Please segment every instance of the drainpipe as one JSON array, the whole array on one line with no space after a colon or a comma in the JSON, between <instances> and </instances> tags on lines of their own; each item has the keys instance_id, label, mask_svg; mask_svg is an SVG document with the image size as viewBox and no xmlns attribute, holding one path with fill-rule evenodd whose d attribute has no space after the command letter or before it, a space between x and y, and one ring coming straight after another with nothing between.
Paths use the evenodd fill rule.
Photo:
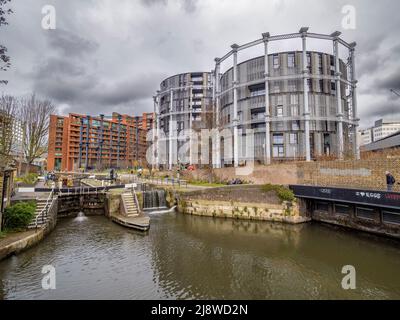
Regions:
<instances>
[{"instance_id":1,"label":"drainpipe","mask_svg":"<svg viewBox=\"0 0 400 320\"><path fill-rule=\"evenodd\" d=\"M136 120L136 125L135 129L136 133L135 142L136 146L135 147L135 156L137 164L139 165L139 133L139 118L137 115Z\"/></svg>"},{"instance_id":2,"label":"drainpipe","mask_svg":"<svg viewBox=\"0 0 400 320\"><path fill-rule=\"evenodd\" d=\"M104 114L101 114L100 116L101 120L100 131L99 154L99 165L101 168L102 160L102 153L103 137L103 128Z\"/></svg>"},{"instance_id":3,"label":"drainpipe","mask_svg":"<svg viewBox=\"0 0 400 320\"><path fill-rule=\"evenodd\" d=\"M117 168L119 168L120 164L120 137L121 121L121 116L119 113L118 118L118 137L117 154Z\"/></svg>"},{"instance_id":4,"label":"drainpipe","mask_svg":"<svg viewBox=\"0 0 400 320\"><path fill-rule=\"evenodd\" d=\"M83 119L81 116L80 121L80 130L79 147L79 151L78 166L79 171L82 165L82 156L83 138Z\"/></svg>"},{"instance_id":5,"label":"drainpipe","mask_svg":"<svg viewBox=\"0 0 400 320\"><path fill-rule=\"evenodd\" d=\"M86 146L85 169L85 173L88 169L89 153L89 145L90 141L89 137L90 133L90 117L91 116L87 115L87 127Z\"/></svg>"}]
</instances>

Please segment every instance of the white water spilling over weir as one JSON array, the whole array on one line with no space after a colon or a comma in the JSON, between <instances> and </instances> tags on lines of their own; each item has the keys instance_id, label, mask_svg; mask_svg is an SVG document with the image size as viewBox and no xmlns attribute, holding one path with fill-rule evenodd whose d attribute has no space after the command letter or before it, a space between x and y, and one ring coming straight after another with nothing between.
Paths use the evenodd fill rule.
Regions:
<instances>
[{"instance_id":1,"label":"white water spilling over weir","mask_svg":"<svg viewBox=\"0 0 400 320\"><path fill-rule=\"evenodd\" d=\"M84 221L88 219L85 215L84 212L80 211L77 216L74 220L79 222Z\"/></svg>"},{"instance_id":2,"label":"white water spilling over weir","mask_svg":"<svg viewBox=\"0 0 400 320\"><path fill-rule=\"evenodd\" d=\"M167 208L166 199L166 195L165 190L153 190L149 191L144 191L143 194L143 209L146 210L165 209Z\"/></svg>"}]
</instances>

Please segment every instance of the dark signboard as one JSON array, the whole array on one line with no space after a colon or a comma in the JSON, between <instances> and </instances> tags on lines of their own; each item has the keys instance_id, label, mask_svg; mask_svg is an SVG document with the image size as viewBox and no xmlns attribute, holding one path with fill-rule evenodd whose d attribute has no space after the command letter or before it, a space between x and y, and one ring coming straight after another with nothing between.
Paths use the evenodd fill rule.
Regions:
<instances>
[{"instance_id":1,"label":"dark signboard","mask_svg":"<svg viewBox=\"0 0 400 320\"><path fill-rule=\"evenodd\" d=\"M327 187L296 185L290 185L290 189L292 189L297 198L307 198L320 199L341 202L360 204L365 204L371 206L376 206L383 207L400 209L400 193L370 190L356 189L350 189Z\"/></svg>"}]
</instances>

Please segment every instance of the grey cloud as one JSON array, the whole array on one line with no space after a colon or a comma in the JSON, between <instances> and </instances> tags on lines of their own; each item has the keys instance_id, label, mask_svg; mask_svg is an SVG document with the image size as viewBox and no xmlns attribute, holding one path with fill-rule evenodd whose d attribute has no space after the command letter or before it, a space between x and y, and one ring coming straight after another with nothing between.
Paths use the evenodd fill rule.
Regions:
<instances>
[{"instance_id":1,"label":"grey cloud","mask_svg":"<svg viewBox=\"0 0 400 320\"><path fill-rule=\"evenodd\" d=\"M184 11L188 13L192 13L196 11L198 2L198 0L180 0L180 4ZM162 5L166 6L169 4L169 0L141 0L141 3L146 6L150 7L156 5Z\"/></svg>"},{"instance_id":2,"label":"grey cloud","mask_svg":"<svg viewBox=\"0 0 400 320\"><path fill-rule=\"evenodd\" d=\"M116 105L133 102L137 100L141 100L145 98L151 97L154 92L154 83L158 81L163 76L160 74L144 74L139 76L130 78L131 79L117 81L115 84L109 85L103 85L99 84L91 94L92 100L97 102L100 105Z\"/></svg>"},{"instance_id":3,"label":"grey cloud","mask_svg":"<svg viewBox=\"0 0 400 320\"><path fill-rule=\"evenodd\" d=\"M396 67L398 68L395 70L391 70L391 73L389 74L384 78L379 79L376 83L377 88L380 89L386 90L393 89L400 89L400 67Z\"/></svg>"},{"instance_id":4,"label":"grey cloud","mask_svg":"<svg viewBox=\"0 0 400 320\"><path fill-rule=\"evenodd\" d=\"M394 17L400 9L400 2L396 0L364 1L340 0L334 1L308 0L301 3L297 0L273 1L257 1L239 0L232 1L164 0L119 1L105 0L101 1L51 0L57 10L57 30L45 31L40 28L41 8L48 0L37 0L28 5L25 1L12 1L14 12L10 17L10 25L2 29L0 37L9 50L14 65L3 75L10 81L8 85L0 88L6 93L20 95L34 91L53 100L63 106L62 112L103 113L108 114L112 111L130 113L151 111L153 107L152 96L163 79L171 75L192 70L210 70L213 66L213 58L228 51L231 43L244 43L260 37L261 32L268 31L275 34L297 31L303 25L310 25L310 32L328 33L334 30L342 31L343 40L357 42L356 54L359 101L359 110L362 121L371 122L373 117L389 116L398 109L399 100L387 90L391 88L399 89L400 60L400 39L396 31L400 29L400 20ZM357 30L342 30L340 24L342 19L341 6L352 3L357 9Z\"/></svg>"},{"instance_id":5,"label":"grey cloud","mask_svg":"<svg viewBox=\"0 0 400 320\"><path fill-rule=\"evenodd\" d=\"M374 119L385 118L398 118L400 121L400 99L386 99L388 100L382 102L381 105L372 108L364 114L364 116L370 118L372 123L373 118Z\"/></svg>"},{"instance_id":6,"label":"grey cloud","mask_svg":"<svg viewBox=\"0 0 400 320\"><path fill-rule=\"evenodd\" d=\"M146 6L151 6L157 4L167 5L168 4L168 0L141 0L141 3Z\"/></svg>"},{"instance_id":7,"label":"grey cloud","mask_svg":"<svg viewBox=\"0 0 400 320\"><path fill-rule=\"evenodd\" d=\"M182 1L182 5L185 11L191 13L195 11L196 11L197 5L197 0L180 0Z\"/></svg>"},{"instance_id":8,"label":"grey cloud","mask_svg":"<svg viewBox=\"0 0 400 320\"><path fill-rule=\"evenodd\" d=\"M85 75L85 68L82 66L77 64L70 60L51 57L41 64L38 67L35 72L35 76L37 79L48 78L53 78L58 75L62 76L63 78L68 77L79 77Z\"/></svg>"},{"instance_id":9,"label":"grey cloud","mask_svg":"<svg viewBox=\"0 0 400 320\"><path fill-rule=\"evenodd\" d=\"M91 53L97 50L99 46L98 42L91 41L71 32L61 29L56 29L51 32L47 33L47 37L49 45L53 48L60 51L60 53L64 55L69 58L83 55L84 54Z\"/></svg>"}]
</instances>

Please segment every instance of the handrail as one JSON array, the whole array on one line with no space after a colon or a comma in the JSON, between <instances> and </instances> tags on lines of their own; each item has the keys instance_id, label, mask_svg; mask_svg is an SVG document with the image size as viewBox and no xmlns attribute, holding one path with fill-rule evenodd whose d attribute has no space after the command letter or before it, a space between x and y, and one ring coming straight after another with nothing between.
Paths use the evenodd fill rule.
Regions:
<instances>
[{"instance_id":1,"label":"handrail","mask_svg":"<svg viewBox=\"0 0 400 320\"><path fill-rule=\"evenodd\" d=\"M156 177L150 177L144 178L144 177L140 179L143 182L148 182L162 185L164 185L162 184L175 186L175 184L179 185L180 186L184 186L187 188L188 185L187 180L172 178L164 177L166 178Z\"/></svg>"},{"instance_id":2,"label":"handrail","mask_svg":"<svg viewBox=\"0 0 400 320\"><path fill-rule=\"evenodd\" d=\"M46 203L44 207L41 211L36 217L35 222L35 227L37 230L39 219L40 217L43 222L43 217L45 214L47 219L48 209L52 202L54 194L54 188L50 193L48 199L47 197Z\"/></svg>"},{"instance_id":3,"label":"handrail","mask_svg":"<svg viewBox=\"0 0 400 320\"><path fill-rule=\"evenodd\" d=\"M132 187L132 193L135 203L137 207L138 212L142 211L140 209L140 208L136 193L134 187Z\"/></svg>"}]
</instances>

